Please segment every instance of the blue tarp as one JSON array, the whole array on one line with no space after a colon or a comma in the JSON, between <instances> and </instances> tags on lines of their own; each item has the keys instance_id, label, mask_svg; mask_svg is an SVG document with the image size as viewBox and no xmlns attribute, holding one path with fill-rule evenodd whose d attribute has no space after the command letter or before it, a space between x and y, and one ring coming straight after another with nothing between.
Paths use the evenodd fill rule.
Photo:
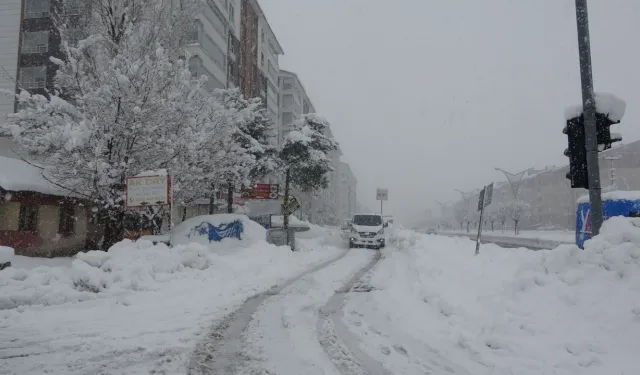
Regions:
<instances>
[{"instance_id":1,"label":"blue tarp","mask_svg":"<svg viewBox=\"0 0 640 375\"><path fill-rule=\"evenodd\" d=\"M241 239L241 235L243 232L243 224L241 220L236 220L232 222L220 224L219 226L215 226L207 222L203 222L190 231L189 238L193 235L207 235L209 242L216 241L220 241L224 238L234 238Z\"/></svg>"},{"instance_id":2,"label":"blue tarp","mask_svg":"<svg viewBox=\"0 0 640 375\"><path fill-rule=\"evenodd\" d=\"M590 202L585 202L580 204L579 202L576 213L576 245L583 249L584 242L592 237L590 214ZM640 200L631 200L619 199L617 200L603 200L603 219L606 220L611 217L618 216L622 216L629 217L630 212L636 212L640 211Z\"/></svg>"}]
</instances>

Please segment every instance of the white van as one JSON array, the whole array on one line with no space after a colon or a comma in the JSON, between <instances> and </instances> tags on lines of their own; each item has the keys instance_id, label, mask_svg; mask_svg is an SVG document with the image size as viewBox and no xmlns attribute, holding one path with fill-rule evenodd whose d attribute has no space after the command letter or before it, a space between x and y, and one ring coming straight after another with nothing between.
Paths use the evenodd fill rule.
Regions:
<instances>
[{"instance_id":1,"label":"white van","mask_svg":"<svg viewBox=\"0 0 640 375\"><path fill-rule=\"evenodd\" d=\"M384 248L386 244L385 229L389 223L385 223L382 216L378 214L354 214L351 224L351 230L349 236L349 248L358 247L363 247L379 249Z\"/></svg>"}]
</instances>

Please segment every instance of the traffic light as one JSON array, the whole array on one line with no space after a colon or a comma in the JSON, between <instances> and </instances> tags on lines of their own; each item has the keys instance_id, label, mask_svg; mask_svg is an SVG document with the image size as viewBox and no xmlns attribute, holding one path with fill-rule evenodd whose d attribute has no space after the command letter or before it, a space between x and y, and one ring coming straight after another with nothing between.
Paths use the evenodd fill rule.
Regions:
<instances>
[{"instance_id":1,"label":"traffic light","mask_svg":"<svg viewBox=\"0 0 640 375\"><path fill-rule=\"evenodd\" d=\"M588 189L588 174L586 154L585 137L584 122L582 114L581 116L570 119L566 121L566 125L563 131L568 137L568 147L563 154L568 157L570 162L569 171L565 177L570 180L572 188L581 188Z\"/></svg>"},{"instance_id":2,"label":"traffic light","mask_svg":"<svg viewBox=\"0 0 640 375\"><path fill-rule=\"evenodd\" d=\"M598 151L603 151L611 148L611 143L623 140L620 134L610 132L610 127L611 125L620 123L620 121L614 121L610 120L608 116L604 114L600 113L596 113L597 139L598 147Z\"/></svg>"}]
</instances>

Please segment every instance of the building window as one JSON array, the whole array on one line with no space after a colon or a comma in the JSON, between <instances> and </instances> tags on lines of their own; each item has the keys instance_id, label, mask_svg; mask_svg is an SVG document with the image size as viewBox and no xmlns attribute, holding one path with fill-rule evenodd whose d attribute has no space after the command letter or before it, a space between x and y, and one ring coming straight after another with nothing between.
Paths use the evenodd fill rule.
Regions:
<instances>
[{"instance_id":1,"label":"building window","mask_svg":"<svg viewBox=\"0 0 640 375\"><path fill-rule=\"evenodd\" d=\"M260 58L260 63L263 68L264 66L264 55L261 51Z\"/></svg>"},{"instance_id":2,"label":"building window","mask_svg":"<svg viewBox=\"0 0 640 375\"><path fill-rule=\"evenodd\" d=\"M21 84L22 88L27 89L31 89L46 88L46 66L41 66L39 67L25 67L20 69L20 74Z\"/></svg>"},{"instance_id":3,"label":"building window","mask_svg":"<svg viewBox=\"0 0 640 375\"><path fill-rule=\"evenodd\" d=\"M51 5L50 0L25 0L24 18L26 19L39 18L43 18L48 17L50 13Z\"/></svg>"},{"instance_id":4,"label":"building window","mask_svg":"<svg viewBox=\"0 0 640 375\"><path fill-rule=\"evenodd\" d=\"M208 35L204 35L200 44L207 54L220 69L224 72L226 72L226 57L224 52Z\"/></svg>"},{"instance_id":5,"label":"building window","mask_svg":"<svg viewBox=\"0 0 640 375\"><path fill-rule=\"evenodd\" d=\"M18 231L25 232L33 232L37 231L38 211L38 206L34 204L21 204L20 207L19 214Z\"/></svg>"},{"instance_id":6,"label":"building window","mask_svg":"<svg viewBox=\"0 0 640 375\"><path fill-rule=\"evenodd\" d=\"M22 45L21 52L24 54L40 53L44 53L48 52L49 31L38 31L36 32L27 32L23 33Z\"/></svg>"},{"instance_id":7,"label":"building window","mask_svg":"<svg viewBox=\"0 0 640 375\"><path fill-rule=\"evenodd\" d=\"M189 44L195 44L200 43L200 34L202 29L202 25L200 21L196 20L191 25L189 30L187 34L187 41L185 41Z\"/></svg>"},{"instance_id":8,"label":"building window","mask_svg":"<svg viewBox=\"0 0 640 375\"><path fill-rule=\"evenodd\" d=\"M64 12L67 15L79 15L82 13L83 9L83 0L64 0L63 6Z\"/></svg>"},{"instance_id":9,"label":"building window","mask_svg":"<svg viewBox=\"0 0 640 375\"><path fill-rule=\"evenodd\" d=\"M230 2L229 7L229 17L232 27L235 23L235 8L232 2L231 4Z\"/></svg>"},{"instance_id":10,"label":"building window","mask_svg":"<svg viewBox=\"0 0 640 375\"><path fill-rule=\"evenodd\" d=\"M211 4L212 6L205 10L204 14L209 21L213 27L219 34L223 39L227 35L226 22L224 21L224 17L215 4Z\"/></svg>"},{"instance_id":11,"label":"building window","mask_svg":"<svg viewBox=\"0 0 640 375\"><path fill-rule=\"evenodd\" d=\"M69 29L68 33L67 34L67 41L69 45L74 47L77 46L80 41L85 39L87 37L83 30L81 29Z\"/></svg>"},{"instance_id":12,"label":"building window","mask_svg":"<svg viewBox=\"0 0 640 375\"><path fill-rule=\"evenodd\" d=\"M282 121L283 125L289 125L293 123L293 113L289 112L285 112L282 116Z\"/></svg>"},{"instance_id":13,"label":"building window","mask_svg":"<svg viewBox=\"0 0 640 375\"><path fill-rule=\"evenodd\" d=\"M283 89L286 90L291 90L293 87L292 81L290 79L287 79L283 80Z\"/></svg>"},{"instance_id":14,"label":"building window","mask_svg":"<svg viewBox=\"0 0 640 375\"><path fill-rule=\"evenodd\" d=\"M71 234L75 232L75 224L76 220L75 215L75 209L73 205L69 202L65 202L60 206L59 213L59 228L58 233L63 234Z\"/></svg>"},{"instance_id":15,"label":"building window","mask_svg":"<svg viewBox=\"0 0 640 375\"><path fill-rule=\"evenodd\" d=\"M189 59L189 69L191 73L192 78L199 78L201 74L200 73L202 66L202 61L199 57L195 56Z\"/></svg>"},{"instance_id":16,"label":"building window","mask_svg":"<svg viewBox=\"0 0 640 375\"><path fill-rule=\"evenodd\" d=\"M292 106L293 104L293 95L289 95L284 95L283 98L283 106L284 108L288 108Z\"/></svg>"}]
</instances>

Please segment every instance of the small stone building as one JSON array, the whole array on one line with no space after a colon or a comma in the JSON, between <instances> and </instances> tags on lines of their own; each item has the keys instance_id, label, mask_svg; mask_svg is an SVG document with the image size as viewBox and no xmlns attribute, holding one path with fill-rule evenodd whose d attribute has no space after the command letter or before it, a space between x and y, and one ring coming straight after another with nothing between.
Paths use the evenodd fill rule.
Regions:
<instances>
[{"instance_id":1,"label":"small stone building","mask_svg":"<svg viewBox=\"0 0 640 375\"><path fill-rule=\"evenodd\" d=\"M71 196L68 192L43 178L39 168L19 159L0 156L0 245L14 248L17 254L32 256L43 256L48 257L72 255L86 248L89 228L90 209L81 200Z\"/></svg>"}]
</instances>

